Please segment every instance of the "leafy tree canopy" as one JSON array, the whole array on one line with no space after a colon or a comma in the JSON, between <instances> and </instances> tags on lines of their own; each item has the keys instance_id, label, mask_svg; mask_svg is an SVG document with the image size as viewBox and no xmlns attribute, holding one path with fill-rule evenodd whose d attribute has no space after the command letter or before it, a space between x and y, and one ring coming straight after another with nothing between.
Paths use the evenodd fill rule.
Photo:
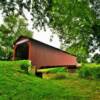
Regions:
<instances>
[{"instance_id":1,"label":"leafy tree canopy","mask_svg":"<svg viewBox=\"0 0 100 100\"><path fill-rule=\"evenodd\" d=\"M24 36L32 37L32 32L31 31L27 29L27 24L24 18L19 18L13 15L14 16L10 15L12 16L5 17L4 22L5 23L0 26L0 57L1 61L3 59L10 59L10 58L12 55L12 49L14 41L18 38L18 37L23 35Z\"/></svg>"},{"instance_id":2,"label":"leafy tree canopy","mask_svg":"<svg viewBox=\"0 0 100 100\"><path fill-rule=\"evenodd\" d=\"M100 63L100 54L98 53L96 53L92 59L92 62L95 63Z\"/></svg>"},{"instance_id":3,"label":"leafy tree canopy","mask_svg":"<svg viewBox=\"0 0 100 100\"><path fill-rule=\"evenodd\" d=\"M56 32L60 38L65 49L66 47L67 49L67 51L76 55L77 55L80 61L84 61L85 58L85 61L88 56L89 58L89 53L92 52L92 54L95 50L100 48L100 21L99 17L100 13L100 6L98 6L100 3L100 1L98 0L92 0L94 1L86 0L53 0L52 2L52 6L50 12L51 16L52 16L50 20L51 26L56 30L57 30Z\"/></svg>"},{"instance_id":4,"label":"leafy tree canopy","mask_svg":"<svg viewBox=\"0 0 100 100\"><path fill-rule=\"evenodd\" d=\"M32 17L31 19L33 22L34 24L32 25L36 28L39 26L45 26L45 23L47 23L48 9L50 5L49 5L51 0L0 0L0 8L3 12L4 17L5 16L8 16L14 14L16 14L16 16L22 15L22 16L26 17L24 11L27 10L31 16Z\"/></svg>"},{"instance_id":5,"label":"leafy tree canopy","mask_svg":"<svg viewBox=\"0 0 100 100\"><path fill-rule=\"evenodd\" d=\"M45 25L47 22L51 28L52 27L55 31L56 29L55 33L58 34L59 37L61 41L64 46L65 49L66 47L68 51L81 57L85 59L87 58L90 52L94 52L97 48L100 49L100 39L99 41L100 35L100 0L0 0L0 7L3 12L4 17L5 16L8 16L12 14L14 14L17 16L21 15L25 17L24 11L27 10L30 14L32 17L33 22L33 26L34 28L46 26ZM80 50L85 51L83 52L79 52ZM84 56L82 55L83 53L84 55Z\"/></svg>"}]
</instances>

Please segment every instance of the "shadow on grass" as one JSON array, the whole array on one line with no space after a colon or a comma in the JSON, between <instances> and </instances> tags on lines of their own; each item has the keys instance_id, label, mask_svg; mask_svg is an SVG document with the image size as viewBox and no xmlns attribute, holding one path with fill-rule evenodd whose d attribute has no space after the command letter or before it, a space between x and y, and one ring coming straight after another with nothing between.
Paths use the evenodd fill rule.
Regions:
<instances>
[{"instance_id":1,"label":"shadow on grass","mask_svg":"<svg viewBox=\"0 0 100 100\"><path fill-rule=\"evenodd\" d=\"M67 75L64 73L43 73L42 77L45 79L53 79L58 80L61 79L59 80L67 79Z\"/></svg>"}]
</instances>

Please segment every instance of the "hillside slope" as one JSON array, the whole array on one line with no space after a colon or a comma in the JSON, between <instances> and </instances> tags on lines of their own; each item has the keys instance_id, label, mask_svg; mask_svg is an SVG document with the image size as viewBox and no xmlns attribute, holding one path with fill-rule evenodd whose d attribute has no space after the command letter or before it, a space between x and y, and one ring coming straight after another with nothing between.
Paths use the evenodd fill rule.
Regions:
<instances>
[{"instance_id":1,"label":"hillside slope","mask_svg":"<svg viewBox=\"0 0 100 100\"><path fill-rule=\"evenodd\" d=\"M98 100L99 98L99 94L97 90L100 89L100 83L97 81L91 81L91 83L87 80L82 80L79 82L80 78L79 80L75 78L56 80L48 80L39 78L33 75L23 73L20 69L20 65L22 61L14 61L10 62L6 61L8 62L0 62L0 100L93 100Z\"/></svg>"}]
</instances>

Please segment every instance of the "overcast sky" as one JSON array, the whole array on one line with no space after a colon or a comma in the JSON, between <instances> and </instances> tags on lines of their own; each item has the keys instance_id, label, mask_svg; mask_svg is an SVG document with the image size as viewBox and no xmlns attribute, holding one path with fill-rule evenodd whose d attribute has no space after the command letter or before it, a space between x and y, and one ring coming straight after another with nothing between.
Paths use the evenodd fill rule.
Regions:
<instances>
[{"instance_id":1,"label":"overcast sky","mask_svg":"<svg viewBox=\"0 0 100 100\"><path fill-rule=\"evenodd\" d=\"M60 48L60 44L59 39L56 34L55 36L54 34L53 41L50 41L50 37L52 34L52 33L48 27L47 30L47 31L42 30L40 31L34 30L33 34L33 38L40 41L55 47ZM27 13L29 12L25 11L26 15L29 20L28 22L29 24L28 28L31 29L32 27L32 23L30 19L31 19L31 16ZM2 21L3 19L1 14L1 10L0 13L0 24L4 22Z\"/></svg>"},{"instance_id":2,"label":"overcast sky","mask_svg":"<svg viewBox=\"0 0 100 100\"><path fill-rule=\"evenodd\" d=\"M52 34L52 33L48 27L46 27L47 31L42 30L40 31L34 30L33 37L33 38L45 43L55 47L60 48L60 44L59 39L57 35L53 35L53 39L54 40L50 41L50 37ZM29 14L27 10L24 9L24 12L28 20L29 25L28 28L31 29L32 29L32 23L30 19L31 19L31 15Z\"/></svg>"},{"instance_id":3,"label":"overcast sky","mask_svg":"<svg viewBox=\"0 0 100 100\"><path fill-rule=\"evenodd\" d=\"M34 31L33 38L43 42L50 45L55 47L60 48L60 44L59 39L56 34L55 36L54 34L52 41L50 41L50 37L52 34L52 33L49 28L46 32L42 30L40 32L36 31Z\"/></svg>"}]
</instances>

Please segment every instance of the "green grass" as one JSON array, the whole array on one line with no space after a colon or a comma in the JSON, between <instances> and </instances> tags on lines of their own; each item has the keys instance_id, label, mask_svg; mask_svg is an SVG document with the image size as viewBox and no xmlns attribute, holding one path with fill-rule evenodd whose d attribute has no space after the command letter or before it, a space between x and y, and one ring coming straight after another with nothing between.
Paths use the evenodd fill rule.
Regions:
<instances>
[{"instance_id":1,"label":"green grass","mask_svg":"<svg viewBox=\"0 0 100 100\"><path fill-rule=\"evenodd\" d=\"M92 63L83 63L82 66L91 67L100 67L100 64Z\"/></svg>"},{"instance_id":2,"label":"green grass","mask_svg":"<svg viewBox=\"0 0 100 100\"><path fill-rule=\"evenodd\" d=\"M4 61L6 62L0 62L0 100L100 100L100 82L95 80L88 80L79 78L77 74L67 74L67 78L65 79L60 80L59 78L58 80L52 79L48 80L46 79L42 79L30 74L26 74L21 71L20 66L22 62L23 61L16 61L8 62Z\"/></svg>"}]
</instances>

